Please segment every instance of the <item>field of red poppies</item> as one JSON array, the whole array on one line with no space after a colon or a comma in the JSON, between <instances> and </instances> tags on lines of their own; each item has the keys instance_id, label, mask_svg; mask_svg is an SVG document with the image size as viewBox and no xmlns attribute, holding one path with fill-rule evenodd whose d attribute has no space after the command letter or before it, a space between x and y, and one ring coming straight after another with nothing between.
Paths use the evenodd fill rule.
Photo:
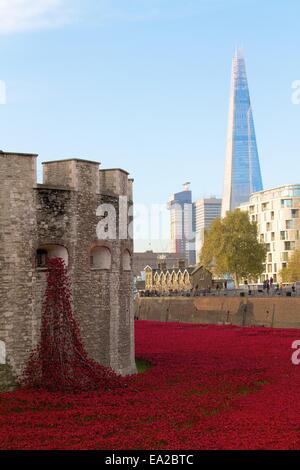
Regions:
<instances>
[{"instance_id":1,"label":"field of red poppies","mask_svg":"<svg viewBox=\"0 0 300 470\"><path fill-rule=\"evenodd\" d=\"M152 366L144 373L124 380L124 386L113 391L86 393L73 395L18 391L0 396L0 449L187 449L300 449L300 366L291 365L292 342L300 338L300 330L275 330L260 328L247 328L142 322L136 322L136 355L151 362Z\"/></svg>"}]
</instances>

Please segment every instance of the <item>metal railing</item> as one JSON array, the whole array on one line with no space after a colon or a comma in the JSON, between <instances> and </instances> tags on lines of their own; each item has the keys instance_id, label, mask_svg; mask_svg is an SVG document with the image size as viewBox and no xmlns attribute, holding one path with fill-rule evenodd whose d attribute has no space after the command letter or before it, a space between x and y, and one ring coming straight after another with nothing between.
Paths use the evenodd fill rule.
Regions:
<instances>
[{"instance_id":1,"label":"metal railing","mask_svg":"<svg viewBox=\"0 0 300 470\"><path fill-rule=\"evenodd\" d=\"M274 288L276 287L268 289L218 289L220 290L214 289L203 289L195 291L167 291L163 292L159 291L139 291L139 297L245 297L252 298L287 297L300 297L300 289L284 288Z\"/></svg>"}]
</instances>

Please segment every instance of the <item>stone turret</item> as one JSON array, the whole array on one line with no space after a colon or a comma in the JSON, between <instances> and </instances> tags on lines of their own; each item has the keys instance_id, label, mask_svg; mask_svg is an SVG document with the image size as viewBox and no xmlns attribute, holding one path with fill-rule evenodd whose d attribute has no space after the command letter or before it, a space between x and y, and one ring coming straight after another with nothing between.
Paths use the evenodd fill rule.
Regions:
<instances>
[{"instance_id":1,"label":"stone turret","mask_svg":"<svg viewBox=\"0 0 300 470\"><path fill-rule=\"evenodd\" d=\"M97 227L102 218L97 210L104 204L112 206L116 214L116 225L120 218L128 225L131 219L127 214L132 201L126 196L132 196L132 182L128 180L128 173L123 170L99 170L99 163L77 159L48 162L43 164L44 183L37 186L35 167L36 155L0 153L0 340L6 344L7 362L15 378L20 375L30 353L39 340L42 303L46 280L45 258L58 256L64 258L70 275L75 315L78 320L84 342L89 355L98 362L113 368L119 373L128 374L135 372L132 291L132 275L131 260L133 249L133 241L124 236L120 240L118 229L114 238L98 239Z\"/></svg>"}]
</instances>

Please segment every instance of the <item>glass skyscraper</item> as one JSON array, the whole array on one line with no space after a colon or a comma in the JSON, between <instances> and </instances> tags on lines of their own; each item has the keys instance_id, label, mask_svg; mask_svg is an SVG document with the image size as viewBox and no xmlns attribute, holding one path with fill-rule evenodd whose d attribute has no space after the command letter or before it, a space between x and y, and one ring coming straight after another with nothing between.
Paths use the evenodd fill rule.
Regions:
<instances>
[{"instance_id":1,"label":"glass skyscraper","mask_svg":"<svg viewBox=\"0 0 300 470\"><path fill-rule=\"evenodd\" d=\"M222 199L217 199L214 195L209 198L200 199L195 202L196 220L196 259L199 263L201 251L205 240L206 232L210 227L214 220L221 217L221 211Z\"/></svg>"},{"instance_id":2,"label":"glass skyscraper","mask_svg":"<svg viewBox=\"0 0 300 470\"><path fill-rule=\"evenodd\" d=\"M226 162L225 168L224 191L222 205L222 217L226 216L226 212L231 211L238 207L239 205L248 201L251 193L263 190L263 186L259 161L253 117L244 57L242 51L238 48L233 59L230 104Z\"/></svg>"},{"instance_id":3,"label":"glass skyscraper","mask_svg":"<svg viewBox=\"0 0 300 470\"><path fill-rule=\"evenodd\" d=\"M184 191L179 192L172 195L168 203L168 208L170 211L171 242L170 251L177 254L187 261L188 265L194 265L196 261L195 230L196 229L195 222L195 206L192 201L192 193L189 188L190 183L186 183L184 186Z\"/></svg>"}]
</instances>

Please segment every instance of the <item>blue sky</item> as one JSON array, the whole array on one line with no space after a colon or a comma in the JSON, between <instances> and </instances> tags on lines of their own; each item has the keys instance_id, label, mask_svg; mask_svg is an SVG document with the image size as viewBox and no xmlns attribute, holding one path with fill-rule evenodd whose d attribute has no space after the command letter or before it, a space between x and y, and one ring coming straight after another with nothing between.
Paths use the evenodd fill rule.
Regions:
<instances>
[{"instance_id":1,"label":"blue sky","mask_svg":"<svg viewBox=\"0 0 300 470\"><path fill-rule=\"evenodd\" d=\"M264 186L269 187L289 183L299 183L300 105L291 104L292 83L300 78L300 37L299 30L300 2L295 0L161 0L0 0L0 79L6 82L8 104L0 106L1 134L0 148L4 150L40 153L39 162L71 156L101 161L104 167L124 167L135 180L135 202L149 204L164 204L172 192L180 191L185 181L191 181L194 198L222 194L231 65L231 60L236 46L242 46L245 52ZM152 247L160 250L167 249L167 240L153 242ZM136 249L148 248L148 241L137 240Z\"/></svg>"}]
</instances>

